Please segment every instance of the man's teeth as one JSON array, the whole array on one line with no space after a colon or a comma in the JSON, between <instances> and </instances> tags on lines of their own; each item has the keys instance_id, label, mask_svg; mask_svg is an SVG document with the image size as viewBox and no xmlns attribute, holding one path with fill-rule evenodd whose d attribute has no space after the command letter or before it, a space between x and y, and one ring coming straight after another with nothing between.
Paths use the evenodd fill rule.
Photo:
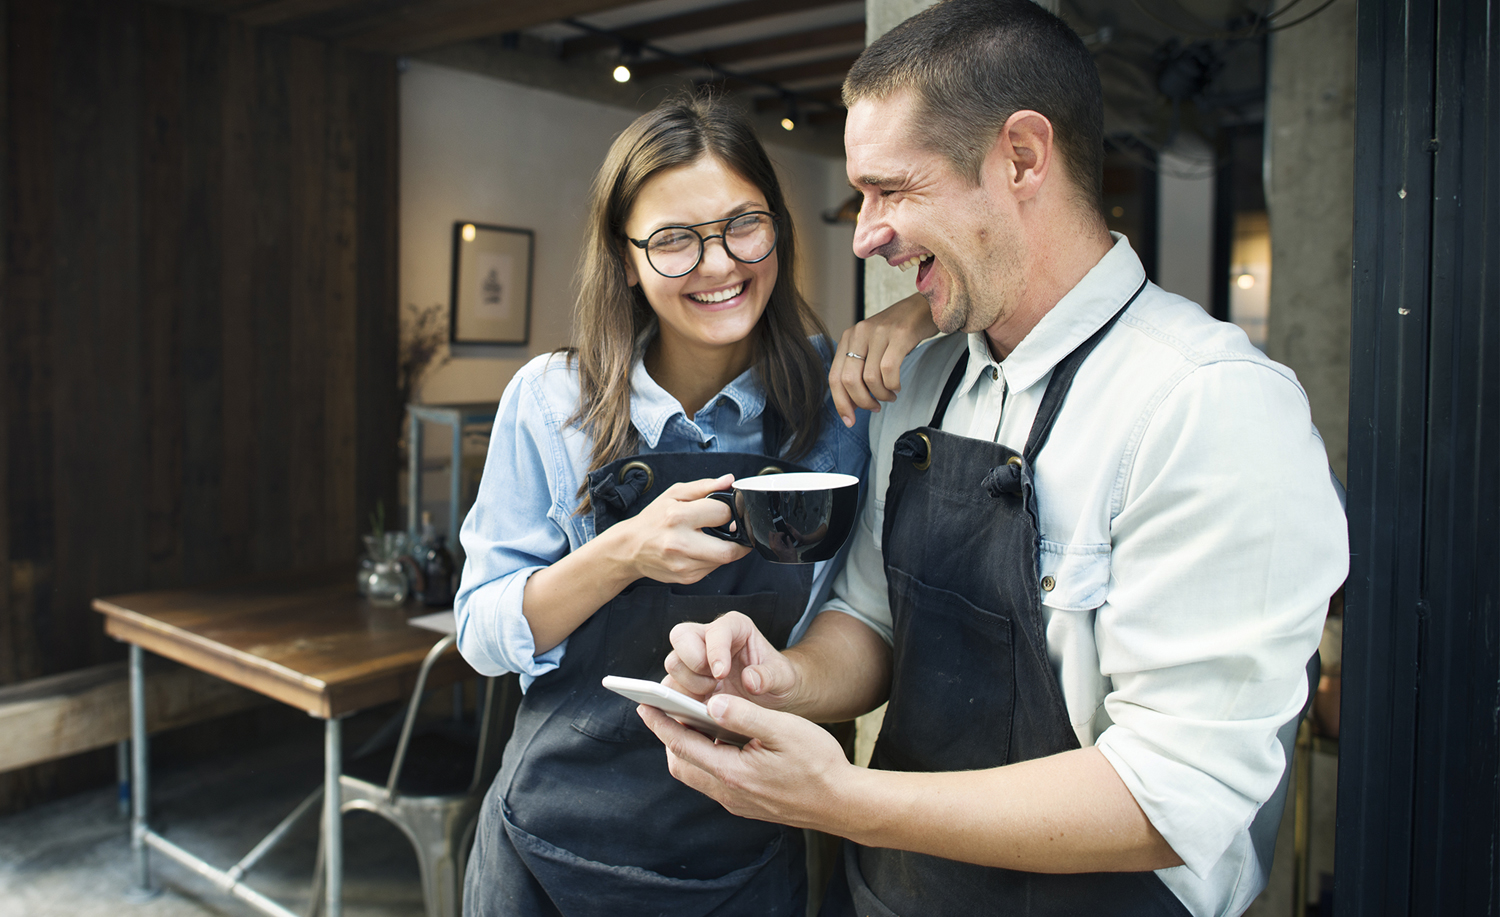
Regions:
<instances>
[{"instance_id":1,"label":"man's teeth","mask_svg":"<svg viewBox=\"0 0 1500 917\"><path fill-rule=\"evenodd\" d=\"M742 283L735 287L713 293L701 293L689 294L690 298L698 302L708 304L724 302L738 295L744 290L746 283Z\"/></svg>"},{"instance_id":2,"label":"man's teeth","mask_svg":"<svg viewBox=\"0 0 1500 917\"><path fill-rule=\"evenodd\" d=\"M904 261L898 265L899 269L904 272L908 272L919 267L922 264L933 259L934 255L926 254Z\"/></svg>"}]
</instances>

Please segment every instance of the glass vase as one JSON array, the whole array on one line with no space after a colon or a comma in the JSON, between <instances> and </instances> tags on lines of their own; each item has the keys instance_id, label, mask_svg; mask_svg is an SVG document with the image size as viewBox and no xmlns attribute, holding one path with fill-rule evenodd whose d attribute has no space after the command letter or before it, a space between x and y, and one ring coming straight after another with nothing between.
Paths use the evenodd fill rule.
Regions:
<instances>
[{"instance_id":1,"label":"glass vase","mask_svg":"<svg viewBox=\"0 0 1500 917\"><path fill-rule=\"evenodd\" d=\"M409 591L409 580L399 560L376 560L365 578L365 591L370 603L381 605L399 605L405 602Z\"/></svg>"}]
</instances>

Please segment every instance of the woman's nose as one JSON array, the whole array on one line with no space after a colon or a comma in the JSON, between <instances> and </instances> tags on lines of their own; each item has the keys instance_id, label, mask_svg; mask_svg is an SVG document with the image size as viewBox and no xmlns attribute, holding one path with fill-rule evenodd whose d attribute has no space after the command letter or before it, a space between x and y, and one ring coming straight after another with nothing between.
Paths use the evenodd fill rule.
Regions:
<instances>
[{"instance_id":1,"label":"woman's nose","mask_svg":"<svg viewBox=\"0 0 1500 917\"><path fill-rule=\"evenodd\" d=\"M716 273L732 270L735 262L728 252L722 235L715 235L707 237L704 241L702 258L698 269Z\"/></svg>"}]
</instances>

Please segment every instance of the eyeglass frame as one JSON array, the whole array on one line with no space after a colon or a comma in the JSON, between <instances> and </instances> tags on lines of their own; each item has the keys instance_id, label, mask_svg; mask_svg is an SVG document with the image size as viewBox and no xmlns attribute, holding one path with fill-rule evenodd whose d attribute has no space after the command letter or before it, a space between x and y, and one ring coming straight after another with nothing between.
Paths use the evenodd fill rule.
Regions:
<instances>
[{"instance_id":1,"label":"eyeglass frame","mask_svg":"<svg viewBox=\"0 0 1500 917\"><path fill-rule=\"evenodd\" d=\"M718 238L726 254L734 261L744 264L755 264L763 261L776 251L779 241L779 217L769 210L751 210L729 217L687 225L674 225L662 226L650 233L645 240L639 240L625 235L626 240L645 253L648 264L661 276L671 279L688 276L702 263L708 241ZM705 236L697 231L697 227L722 223L727 224L744 217L757 214L764 215L770 218L773 232L772 244L765 254L758 258L751 260L740 258L729 247L725 239L725 232ZM667 274L654 264L647 249L651 238L657 234L669 230L685 230L694 234L700 241L698 257L687 270L676 274Z\"/></svg>"}]
</instances>

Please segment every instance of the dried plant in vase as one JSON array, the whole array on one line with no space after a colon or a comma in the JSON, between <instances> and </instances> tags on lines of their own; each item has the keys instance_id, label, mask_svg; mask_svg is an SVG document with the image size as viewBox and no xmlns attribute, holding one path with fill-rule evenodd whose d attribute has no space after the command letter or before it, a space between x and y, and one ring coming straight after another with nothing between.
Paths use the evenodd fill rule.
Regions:
<instances>
[{"instance_id":1,"label":"dried plant in vase","mask_svg":"<svg viewBox=\"0 0 1500 917\"><path fill-rule=\"evenodd\" d=\"M424 307L408 304L405 308L405 315L402 325L399 351L398 386L403 407L410 402L427 376L447 362L451 355L447 344L448 330L447 315L442 304L437 303Z\"/></svg>"}]
</instances>

